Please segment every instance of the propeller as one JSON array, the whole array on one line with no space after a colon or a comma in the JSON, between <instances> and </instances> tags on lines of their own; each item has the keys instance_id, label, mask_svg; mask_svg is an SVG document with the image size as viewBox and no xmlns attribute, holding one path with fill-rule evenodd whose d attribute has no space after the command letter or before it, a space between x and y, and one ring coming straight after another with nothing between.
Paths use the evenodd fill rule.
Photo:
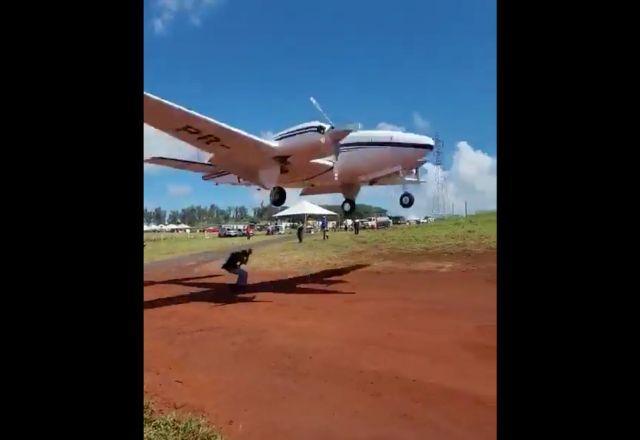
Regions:
<instances>
[{"instance_id":1,"label":"propeller","mask_svg":"<svg viewBox=\"0 0 640 440\"><path fill-rule=\"evenodd\" d=\"M330 142L333 148L333 153L336 161L338 160L340 149L340 141L354 131L361 129L361 124L350 124L344 128L339 129L335 128L334 124L332 121L319 104L314 97L310 97L310 100L313 105L331 126L331 128L325 133L324 142ZM334 177L337 181L337 173L335 173Z\"/></svg>"}]
</instances>

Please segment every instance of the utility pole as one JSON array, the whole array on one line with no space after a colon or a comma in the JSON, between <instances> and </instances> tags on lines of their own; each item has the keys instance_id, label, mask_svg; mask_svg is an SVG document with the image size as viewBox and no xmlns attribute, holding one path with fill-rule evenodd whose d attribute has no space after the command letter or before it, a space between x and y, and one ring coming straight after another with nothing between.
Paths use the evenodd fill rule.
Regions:
<instances>
[{"instance_id":1,"label":"utility pole","mask_svg":"<svg viewBox=\"0 0 640 440\"><path fill-rule=\"evenodd\" d=\"M465 203L465 219L467 216L467 201L463 202Z\"/></svg>"},{"instance_id":2,"label":"utility pole","mask_svg":"<svg viewBox=\"0 0 640 440\"><path fill-rule=\"evenodd\" d=\"M452 203L451 208L451 214L453 217L454 213L454 203Z\"/></svg>"}]
</instances>

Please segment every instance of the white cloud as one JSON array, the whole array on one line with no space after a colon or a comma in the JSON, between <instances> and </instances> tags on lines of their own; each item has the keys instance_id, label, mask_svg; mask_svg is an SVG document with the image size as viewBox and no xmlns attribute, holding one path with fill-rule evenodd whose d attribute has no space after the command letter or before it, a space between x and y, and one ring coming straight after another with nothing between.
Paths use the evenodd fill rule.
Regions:
<instances>
[{"instance_id":1,"label":"white cloud","mask_svg":"<svg viewBox=\"0 0 640 440\"><path fill-rule=\"evenodd\" d=\"M210 9L223 3L224 0L156 0L154 6L156 13L152 20L153 29L156 34L162 34L166 32L167 28L174 20L176 16L182 15L187 16L191 24L195 26L200 26L203 18Z\"/></svg>"},{"instance_id":2,"label":"white cloud","mask_svg":"<svg viewBox=\"0 0 640 440\"><path fill-rule=\"evenodd\" d=\"M379 130L384 130L399 131L403 132L407 130L405 127L385 122L381 122L377 124L376 129Z\"/></svg>"},{"instance_id":3,"label":"white cloud","mask_svg":"<svg viewBox=\"0 0 640 440\"><path fill-rule=\"evenodd\" d=\"M439 170L444 174L446 181L447 213L451 212L451 204L453 204L455 213L461 215L464 211L464 201L468 202L468 212L472 213L479 210L495 210L497 206L497 162L495 158L478 149L474 149L467 141L461 141L456 144L452 167L448 170ZM363 187L358 198L358 202L387 207L390 213L397 215L422 217L432 213L433 206L434 190L436 186L436 177L438 170L435 165L428 163L420 170L421 178L427 182L418 186L408 185L406 189L414 195L415 202L411 209L402 209L399 204L399 198L402 191L401 186Z\"/></svg>"},{"instance_id":4,"label":"white cloud","mask_svg":"<svg viewBox=\"0 0 640 440\"><path fill-rule=\"evenodd\" d=\"M167 194L172 197L182 197L191 194L192 190L192 187L188 185L183 185L167 184Z\"/></svg>"},{"instance_id":5,"label":"white cloud","mask_svg":"<svg viewBox=\"0 0 640 440\"><path fill-rule=\"evenodd\" d=\"M453 163L451 171L451 177L458 185L458 189L485 195L495 195L497 183L496 160L480 150L475 150L465 140L457 144L457 150L453 158Z\"/></svg>"},{"instance_id":6,"label":"white cloud","mask_svg":"<svg viewBox=\"0 0 640 440\"><path fill-rule=\"evenodd\" d=\"M155 156L167 157L195 161L206 162L210 155L197 149L186 143L181 141L144 123L144 159ZM144 170L146 174L158 174L163 170L167 170L167 168L156 165L144 163Z\"/></svg>"},{"instance_id":7,"label":"white cloud","mask_svg":"<svg viewBox=\"0 0 640 440\"><path fill-rule=\"evenodd\" d=\"M417 131L421 133L425 133L429 131L431 127L431 125L429 121L425 119L417 112L413 112L412 117L414 126Z\"/></svg>"}]
</instances>

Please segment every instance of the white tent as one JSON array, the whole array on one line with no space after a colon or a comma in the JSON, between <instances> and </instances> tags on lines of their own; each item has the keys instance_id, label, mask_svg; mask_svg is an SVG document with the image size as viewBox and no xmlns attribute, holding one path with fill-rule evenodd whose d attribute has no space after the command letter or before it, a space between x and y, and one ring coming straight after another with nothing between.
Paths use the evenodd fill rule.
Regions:
<instances>
[{"instance_id":1,"label":"white tent","mask_svg":"<svg viewBox=\"0 0 640 440\"><path fill-rule=\"evenodd\" d=\"M310 215L326 216L329 215L337 216L338 214L328 210L304 200L301 200L300 202L293 206L285 210L274 215L274 217L286 217L291 216L304 215L304 224L306 229L307 220L307 216Z\"/></svg>"},{"instance_id":2,"label":"white tent","mask_svg":"<svg viewBox=\"0 0 640 440\"><path fill-rule=\"evenodd\" d=\"M319 206L309 202L305 200L301 200L300 202L293 206L285 210L274 215L274 217L283 217L299 215L333 215L337 216L338 214L323 208Z\"/></svg>"}]
</instances>

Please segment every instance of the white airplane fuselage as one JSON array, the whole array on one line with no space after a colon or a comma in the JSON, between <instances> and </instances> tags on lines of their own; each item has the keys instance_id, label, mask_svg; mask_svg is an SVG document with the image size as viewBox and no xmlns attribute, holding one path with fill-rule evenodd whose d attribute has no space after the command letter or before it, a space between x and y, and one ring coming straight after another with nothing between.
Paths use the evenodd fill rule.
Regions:
<instances>
[{"instance_id":1,"label":"white airplane fuselage","mask_svg":"<svg viewBox=\"0 0 640 440\"><path fill-rule=\"evenodd\" d=\"M278 185L287 188L296 188L312 186L341 185L348 186L368 184L361 177L370 175L372 180L386 173L411 171L424 164L426 154L433 150L434 142L430 137L406 132L383 130L359 130L349 134L339 142L338 154L324 160L333 162L333 168L327 169L326 165L310 166L307 162L303 167L291 166L287 172L279 176ZM322 139L331 126L318 122L311 122L293 127L275 135L274 140L278 142L278 148L291 151Z\"/></svg>"}]
</instances>

